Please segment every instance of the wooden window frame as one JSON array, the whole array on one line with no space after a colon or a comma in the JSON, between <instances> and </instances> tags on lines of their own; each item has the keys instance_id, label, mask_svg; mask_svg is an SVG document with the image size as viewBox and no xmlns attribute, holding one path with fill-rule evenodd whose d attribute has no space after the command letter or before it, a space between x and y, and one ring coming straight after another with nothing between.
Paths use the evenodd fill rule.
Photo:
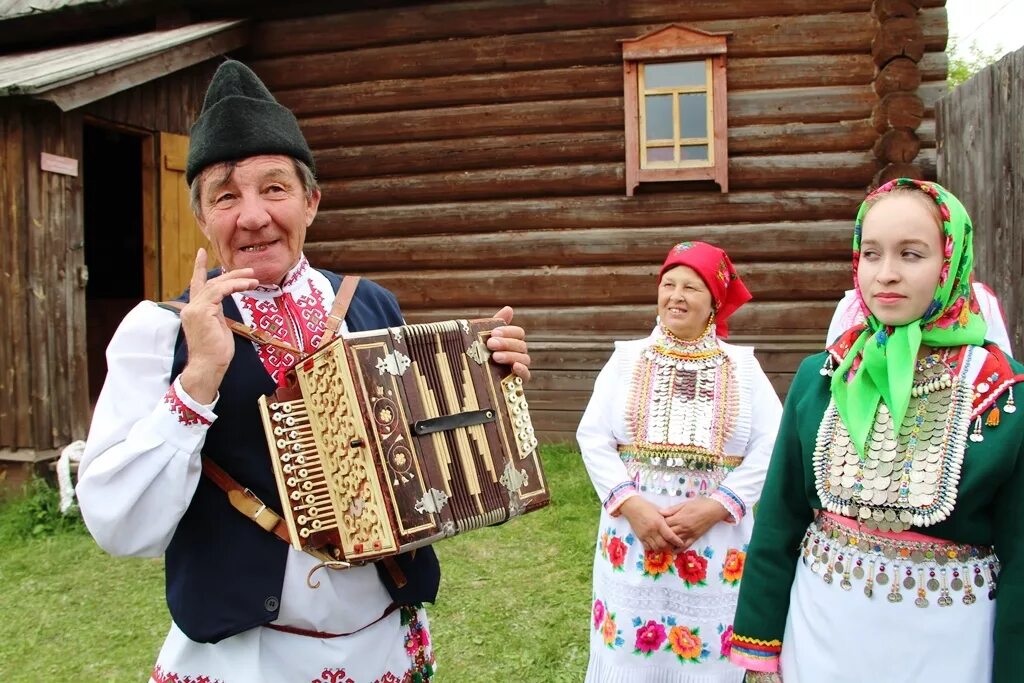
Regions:
<instances>
[{"instance_id":1,"label":"wooden window frame","mask_svg":"<svg viewBox=\"0 0 1024 683\"><path fill-rule=\"evenodd\" d=\"M636 38L622 40L623 59L626 157L625 161L626 195L631 197L641 182L694 181L710 180L718 184L723 194L728 191L726 56L728 32L709 32L679 24L671 24ZM641 161L646 155L646 132L641 111L642 96L642 65L678 61L698 61L704 59L706 67L706 86L710 93L707 102L711 132L708 138L709 160L670 166L643 168ZM674 147L684 140L679 137L678 116L674 116ZM677 100L674 96L673 111L677 111Z\"/></svg>"}]
</instances>

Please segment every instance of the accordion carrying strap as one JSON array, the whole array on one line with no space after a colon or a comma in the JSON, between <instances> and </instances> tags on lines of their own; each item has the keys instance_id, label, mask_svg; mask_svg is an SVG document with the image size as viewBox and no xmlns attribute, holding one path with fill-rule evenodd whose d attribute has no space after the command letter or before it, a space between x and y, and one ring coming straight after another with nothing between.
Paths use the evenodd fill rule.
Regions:
<instances>
[{"instance_id":1,"label":"accordion carrying strap","mask_svg":"<svg viewBox=\"0 0 1024 683\"><path fill-rule=\"evenodd\" d=\"M232 332L259 344L265 344L286 350L299 356L304 355L300 350L285 342L276 339L266 332L252 328L234 320L225 319L226 324ZM161 301L156 305L179 314L185 306L185 302L177 301Z\"/></svg>"},{"instance_id":2,"label":"accordion carrying strap","mask_svg":"<svg viewBox=\"0 0 1024 683\"><path fill-rule=\"evenodd\" d=\"M360 276L345 275L342 280L334 299L334 303L328 317L325 332L320 343L321 348L331 341L337 332L346 315L360 280Z\"/></svg>"}]
</instances>

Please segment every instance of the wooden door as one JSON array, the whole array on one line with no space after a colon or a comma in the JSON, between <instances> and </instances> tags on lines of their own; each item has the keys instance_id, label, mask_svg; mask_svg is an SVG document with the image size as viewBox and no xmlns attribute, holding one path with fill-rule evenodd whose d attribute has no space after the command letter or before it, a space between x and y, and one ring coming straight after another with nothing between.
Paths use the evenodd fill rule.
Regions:
<instances>
[{"instance_id":1,"label":"wooden door","mask_svg":"<svg viewBox=\"0 0 1024 683\"><path fill-rule=\"evenodd\" d=\"M190 204L189 189L185 179L185 172L189 140L187 136L161 132L159 136L159 172L160 295L162 299L173 299L180 295L190 282L197 250L202 247L210 252L209 243L197 226ZM210 253L208 262L210 268L215 267L215 258Z\"/></svg>"}]
</instances>

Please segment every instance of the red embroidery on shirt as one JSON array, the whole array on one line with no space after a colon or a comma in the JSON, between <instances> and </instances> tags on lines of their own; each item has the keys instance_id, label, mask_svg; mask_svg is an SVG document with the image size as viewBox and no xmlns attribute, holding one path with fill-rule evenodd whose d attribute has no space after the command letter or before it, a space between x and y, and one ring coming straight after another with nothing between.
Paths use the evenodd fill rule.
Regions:
<instances>
[{"instance_id":1,"label":"red embroidery on shirt","mask_svg":"<svg viewBox=\"0 0 1024 683\"><path fill-rule=\"evenodd\" d=\"M160 665L156 665L151 675L152 680L156 683L224 683L219 679L214 679L209 676L200 674L196 676L188 675L182 675L174 672L164 671Z\"/></svg>"},{"instance_id":2,"label":"red embroidery on shirt","mask_svg":"<svg viewBox=\"0 0 1024 683\"><path fill-rule=\"evenodd\" d=\"M290 293L284 293L272 300L262 300L249 296L241 295L242 306L251 313L253 327L306 353L311 353L317 349L325 331L327 314L322 294L309 279L309 293L301 295L295 300ZM262 343L258 348L259 357L268 373L280 384L286 371L299 361L299 357L290 351Z\"/></svg>"},{"instance_id":3,"label":"red embroidery on shirt","mask_svg":"<svg viewBox=\"0 0 1024 683\"><path fill-rule=\"evenodd\" d=\"M303 255L292 273L281 285L282 289L284 289L297 282L306 272L309 266L308 261L304 255Z\"/></svg>"},{"instance_id":4,"label":"red embroidery on shirt","mask_svg":"<svg viewBox=\"0 0 1024 683\"><path fill-rule=\"evenodd\" d=\"M336 668L334 669L324 669L318 678L314 679L311 683L356 683L353 679L347 676L345 670Z\"/></svg>"},{"instance_id":5,"label":"red embroidery on shirt","mask_svg":"<svg viewBox=\"0 0 1024 683\"><path fill-rule=\"evenodd\" d=\"M179 422L186 426L192 426L198 424L208 425L212 422L195 411L181 401L180 397L176 393L175 385L173 383L169 388L164 397L164 403L168 405L171 411L178 418Z\"/></svg>"}]
</instances>

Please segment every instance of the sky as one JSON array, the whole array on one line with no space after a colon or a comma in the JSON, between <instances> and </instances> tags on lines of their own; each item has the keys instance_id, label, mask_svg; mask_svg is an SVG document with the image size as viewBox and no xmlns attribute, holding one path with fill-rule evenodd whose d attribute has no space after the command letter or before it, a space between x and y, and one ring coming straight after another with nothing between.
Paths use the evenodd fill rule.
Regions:
<instances>
[{"instance_id":1,"label":"sky","mask_svg":"<svg viewBox=\"0 0 1024 683\"><path fill-rule=\"evenodd\" d=\"M950 37L957 38L959 45L967 45L974 41L985 54L994 53L999 56L1018 49L1024 46L1024 0L946 0Z\"/></svg>"}]
</instances>

